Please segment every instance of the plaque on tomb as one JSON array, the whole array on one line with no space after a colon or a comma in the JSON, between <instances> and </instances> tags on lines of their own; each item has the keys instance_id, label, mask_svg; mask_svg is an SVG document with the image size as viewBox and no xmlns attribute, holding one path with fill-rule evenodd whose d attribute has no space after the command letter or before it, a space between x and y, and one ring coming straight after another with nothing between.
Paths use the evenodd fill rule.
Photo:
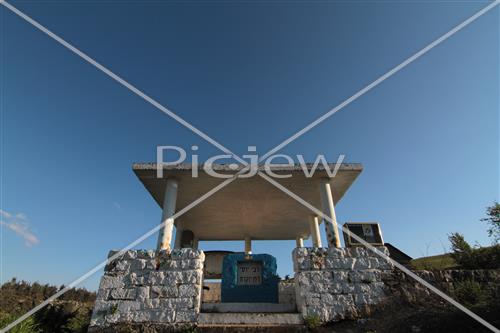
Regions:
<instances>
[{"instance_id":1,"label":"plaque on tomb","mask_svg":"<svg viewBox=\"0 0 500 333\"><path fill-rule=\"evenodd\" d=\"M384 245L381 231L380 227L378 223L363 223L349 222L344 224L344 228L348 229L350 233L355 235L362 239L366 242L372 245ZM345 231L343 233L344 239L346 246L357 246L364 245Z\"/></svg>"},{"instance_id":2,"label":"plaque on tomb","mask_svg":"<svg viewBox=\"0 0 500 333\"><path fill-rule=\"evenodd\" d=\"M262 262L252 261L243 261L237 263L237 285L258 285L262 284Z\"/></svg>"},{"instance_id":3,"label":"plaque on tomb","mask_svg":"<svg viewBox=\"0 0 500 333\"><path fill-rule=\"evenodd\" d=\"M268 254L256 254L248 255L244 253L233 253L225 256L223 262L223 268L221 286L221 302L226 303L238 303L242 302L261 303L278 303L278 286L280 279L277 273L277 269L276 258Z\"/></svg>"}]
</instances>

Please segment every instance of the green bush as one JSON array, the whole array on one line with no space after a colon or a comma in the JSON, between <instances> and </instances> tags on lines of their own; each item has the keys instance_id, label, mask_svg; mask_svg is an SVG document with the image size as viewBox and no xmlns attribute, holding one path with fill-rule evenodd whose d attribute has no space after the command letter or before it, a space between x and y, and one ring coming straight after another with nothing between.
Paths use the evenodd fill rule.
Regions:
<instances>
[{"instance_id":1,"label":"green bush","mask_svg":"<svg viewBox=\"0 0 500 333\"><path fill-rule=\"evenodd\" d=\"M90 320L92 312L91 308L81 308L75 312L74 316L68 319L67 323L61 328L64 332L79 333L86 333L90 324Z\"/></svg>"},{"instance_id":2,"label":"green bush","mask_svg":"<svg viewBox=\"0 0 500 333\"><path fill-rule=\"evenodd\" d=\"M307 328L311 330L314 330L320 327L321 325L321 320L319 316L317 315L309 315L303 319Z\"/></svg>"},{"instance_id":3,"label":"green bush","mask_svg":"<svg viewBox=\"0 0 500 333\"><path fill-rule=\"evenodd\" d=\"M36 322L33 317L28 317L28 318L11 329L9 332L14 333L37 333L42 332L39 326ZM13 321L18 317L14 316L7 316L5 315L0 318L0 328L3 328Z\"/></svg>"},{"instance_id":4,"label":"green bush","mask_svg":"<svg viewBox=\"0 0 500 333\"><path fill-rule=\"evenodd\" d=\"M480 306L486 304L488 300L488 294L482 289L480 284L474 281L470 280L466 280L461 282L456 285L453 293L456 299L461 303L468 307Z\"/></svg>"},{"instance_id":5,"label":"green bush","mask_svg":"<svg viewBox=\"0 0 500 333\"><path fill-rule=\"evenodd\" d=\"M456 261L459 266L464 269L496 269L500 268L500 245L495 245L488 247L478 247L474 248L469 245L461 234L457 233L454 233L449 236L453 253L451 253L452 258Z\"/></svg>"}]
</instances>

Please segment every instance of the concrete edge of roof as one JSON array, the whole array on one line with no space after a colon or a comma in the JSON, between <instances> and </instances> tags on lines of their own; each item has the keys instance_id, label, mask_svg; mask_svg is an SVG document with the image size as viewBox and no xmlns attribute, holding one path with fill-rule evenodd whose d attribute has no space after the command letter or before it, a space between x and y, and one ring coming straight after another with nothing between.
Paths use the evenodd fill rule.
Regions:
<instances>
[{"instance_id":1,"label":"concrete edge of roof","mask_svg":"<svg viewBox=\"0 0 500 333\"><path fill-rule=\"evenodd\" d=\"M271 169L275 171L302 171L302 166L299 164L294 164L293 166L287 165L282 165L276 164L271 166ZM157 170L157 163L134 163L131 168L135 171ZM179 163L181 164L169 165L163 165L163 170L174 170L185 171L192 170L192 165L189 163ZM245 166L238 164L237 168L230 167L231 164L213 164L213 169L219 171L225 171L232 172L240 170ZM342 163L339 170L352 171L357 171L361 172L363 169L362 163ZM318 164L317 168L316 170L320 171L326 169L323 164ZM335 167L336 163L328 163L329 168L332 169ZM313 165L313 163L306 163L307 168L310 169ZM259 170L264 170L264 166L259 164ZM199 170L203 170L203 165L199 165L198 168Z\"/></svg>"}]
</instances>

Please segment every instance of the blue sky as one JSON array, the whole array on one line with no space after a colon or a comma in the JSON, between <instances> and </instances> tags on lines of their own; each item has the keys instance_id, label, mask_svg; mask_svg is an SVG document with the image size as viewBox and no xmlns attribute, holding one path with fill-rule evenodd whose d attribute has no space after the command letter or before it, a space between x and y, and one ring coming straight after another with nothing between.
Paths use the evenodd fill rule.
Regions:
<instances>
[{"instance_id":1,"label":"blue sky","mask_svg":"<svg viewBox=\"0 0 500 333\"><path fill-rule=\"evenodd\" d=\"M245 154L248 145L256 145L259 154L264 153L489 3L485 1L398 2L378 1L340 2L334 1L240 2L80 1L15 1L11 3L235 152ZM122 247L160 222L161 211L131 171L134 162L155 160L156 145L198 146L202 160L219 151L3 7L0 7L1 31L1 137L2 281L14 278L59 284L71 282L105 258L109 250ZM479 222L487 206L499 199L499 11L497 7L432 51L282 150L284 154L302 154L311 159L319 152L334 161L341 152L349 162L361 162L365 169L337 207L338 221L378 221L381 225L385 239L415 257L440 253L448 248L447 233L459 231L472 243L489 244L485 226ZM292 274L291 252L295 242L255 242L254 253L271 253L277 257L280 275ZM243 242L201 243L203 249L243 250ZM98 286L98 273L82 285L92 289ZM141 248L154 248L156 236L142 243Z\"/></svg>"}]
</instances>

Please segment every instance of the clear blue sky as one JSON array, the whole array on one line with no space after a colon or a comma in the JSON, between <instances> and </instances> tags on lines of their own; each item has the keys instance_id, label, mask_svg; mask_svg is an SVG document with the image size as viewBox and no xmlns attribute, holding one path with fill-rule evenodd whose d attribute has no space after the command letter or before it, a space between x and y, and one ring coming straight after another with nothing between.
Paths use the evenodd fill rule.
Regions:
<instances>
[{"instance_id":1,"label":"clear blue sky","mask_svg":"<svg viewBox=\"0 0 500 333\"><path fill-rule=\"evenodd\" d=\"M10 1L14 5L234 151L243 155L248 145L255 145L262 154L488 4L484 1L398 2L394 1L320 2L206 2L164 3L157 1ZM18 17L1 5L1 136L2 282L15 276L25 280L65 284L78 277L106 257L109 250L122 247L160 222L161 211L131 171L132 162L155 160L156 145L198 146L203 159L219 151ZM440 253L448 248L447 233L459 231L472 243L489 244L485 226L479 222L487 206L499 199L499 11L498 7L281 151L311 158L320 152L334 161L341 152L349 162L362 162L364 171L337 207L338 221L379 221L386 240L415 257ZM253 253L271 253L277 257L280 275L292 274L291 252L295 242L256 242ZM243 243L201 243L203 249L243 250ZM96 288L100 272L83 284L90 289ZM141 248L154 248L156 236L143 243Z\"/></svg>"}]
</instances>

